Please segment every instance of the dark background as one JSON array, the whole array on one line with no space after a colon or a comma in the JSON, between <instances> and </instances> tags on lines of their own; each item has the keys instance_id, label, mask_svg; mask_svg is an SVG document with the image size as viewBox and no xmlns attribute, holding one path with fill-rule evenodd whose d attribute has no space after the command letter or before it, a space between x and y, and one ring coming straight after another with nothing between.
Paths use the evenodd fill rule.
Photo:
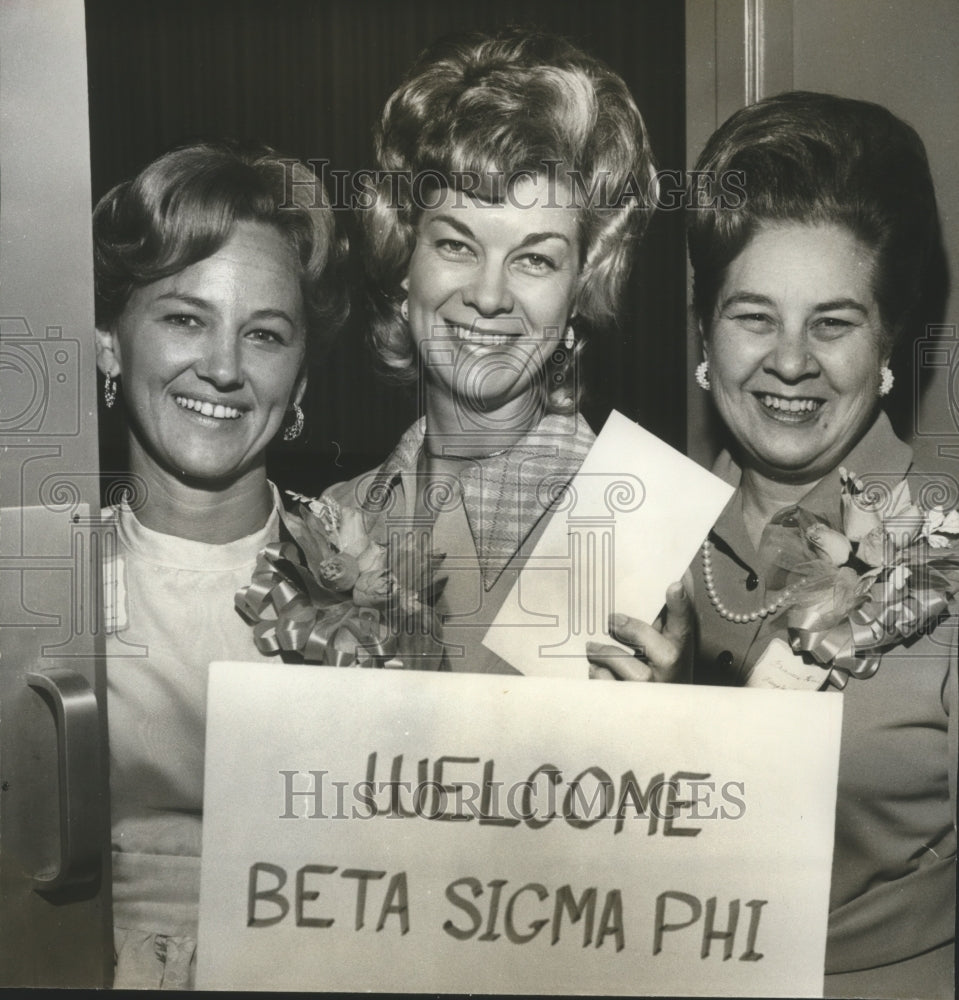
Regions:
<instances>
[{"instance_id":1,"label":"dark background","mask_svg":"<svg viewBox=\"0 0 959 1000\"><path fill-rule=\"evenodd\" d=\"M166 149L201 138L231 137L265 142L290 156L330 160L330 169L353 170L372 167L371 129L387 98L421 49L437 37L456 31L523 24L565 35L596 55L624 78L645 118L659 167L685 168L684 4L660 0L493 0L470 4L429 0L86 0L93 203L118 181L125 180ZM686 288L682 212L658 212L639 252L620 327L594 337L584 360L584 413L596 431L614 407L679 449L685 450ZM306 432L296 443L275 447L269 470L278 485L311 494L380 463L418 413L415 391L385 384L374 374L360 322L354 320L312 372L305 402ZM122 430L115 410L101 413L101 459L105 470L122 468Z\"/></svg>"}]
</instances>

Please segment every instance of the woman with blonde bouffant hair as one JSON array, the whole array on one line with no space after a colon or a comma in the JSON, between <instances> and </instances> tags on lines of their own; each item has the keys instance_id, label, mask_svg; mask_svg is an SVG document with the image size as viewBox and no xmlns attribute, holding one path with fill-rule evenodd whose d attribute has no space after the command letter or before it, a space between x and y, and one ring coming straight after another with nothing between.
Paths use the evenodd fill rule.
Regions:
<instances>
[{"instance_id":1,"label":"woman with blonde bouffant hair","mask_svg":"<svg viewBox=\"0 0 959 1000\"><path fill-rule=\"evenodd\" d=\"M587 341L615 319L633 255L651 214L656 171L643 119L623 81L602 63L565 40L536 32L512 30L443 39L426 50L387 102L375 135L380 182L373 205L361 213L370 307L369 339L382 369L394 379L418 383L424 412L378 469L332 490L330 496L365 509L373 530L382 530L390 510L430 521L433 547L453 566L441 602L446 669L508 673L512 669L480 642L543 529L556 500L555 485L573 478L595 437L578 410L577 360ZM669 643L661 669L672 670L681 643ZM634 638L650 626L629 620L622 629ZM624 657L628 676L649 664ZM671 597L677 622L683 599L676 590Z\"/></svg>"}]
</instances>

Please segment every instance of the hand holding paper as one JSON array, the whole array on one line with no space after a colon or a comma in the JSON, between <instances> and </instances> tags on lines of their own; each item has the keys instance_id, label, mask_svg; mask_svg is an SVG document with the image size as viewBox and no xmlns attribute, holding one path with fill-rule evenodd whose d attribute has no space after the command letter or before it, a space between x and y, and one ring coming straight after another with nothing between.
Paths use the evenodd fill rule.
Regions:
<instances>
[{"instance_id":1,"label":"hand holding paper","mask_svg":"<svg viewBox=\"0 0 959 1000\"><path fill-rule=\"evenodd\" d=\"M486 635L483 644L525 674L587 678L589 671L585 643L606 640L610 614L617 612L650 624L662 612L667 586L681 578L706 534L731 496L733 488L614 410L549 522L534 551Z\"/></svg>"},{"instance_id":2,"label":"hand holding paper","mask_svg":"<svg viewBox=\"0 0 959 1000\"><path fill-rule=\"evenodd\" d=\"M586 650L590 663L590 678L665 683L691 683L694 656L693 635L693 609L690 597L691 581L687 572L684 582L671 584L666 590L666 605L655 623L650 624L621 613L612 614L609 626L609 635L623 646L617 646L587 641Z\"/></svg>"}]
</instances>

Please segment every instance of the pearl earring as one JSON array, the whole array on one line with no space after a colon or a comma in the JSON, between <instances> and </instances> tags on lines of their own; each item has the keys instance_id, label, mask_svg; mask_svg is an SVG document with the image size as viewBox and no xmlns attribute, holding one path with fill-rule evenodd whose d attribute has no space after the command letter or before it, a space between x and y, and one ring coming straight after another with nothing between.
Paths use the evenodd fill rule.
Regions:
<instances>
[{"instance_id":1,"label":"pearl earring","mask_svg":"<svg viewBox=\"0 0 959 1000\"><path fill-rule=\"evenodd\" d=\"M568 351L572 351L575 346L576 340L574 331L572 325L569 325L566 331L564 341L564 346Z\"/></svg>"},{"instance_id":2,"label":"pearl earring","mask_svg":"<svg viewBox=\"0 0 959 1000\"><path fill-rule=\"evenodd\" d=\"M304 426L304 412L298 403L294 403L293 407L294 415L294 420L293 424L284 430L283 437L284 441L291 441L300 436Z\"/></svg>"},{"instance_id":3,"label":"pearl earring","mask_svg":"<svg viewBox=\"0 0 959 1000\"><path fill-rule=\"evenodd\" d=\"M695 380L699 387L707 391L712 387L708 377L709 369L709 365L708 360L704 360L695 368Z\"/></svg>"},{"instance_id":4,"label":"pearl earring","mask_svg":"<svg viewBox=\"0 0 959 1000\"><path fill-rule=\"evenodd\" d=\"M109 372L105 373L104 390L104 400L107 408L112 408L116 398L117 386L111 374Z\"/></svg>"},{"instance_id":5,"label":"pearl earring","mask_svg":"<svg viewBox=\"0 0 959 1000\"><path fill-rule=\"evenodd\" d=\"M403 320L409 322L409 315L408 300L404 299L401 303L400 310Z\"/></svg>"},{"instance_id":6,"label":"pearl earring","mask_svg":"<svg viewBox=\"0 0 959 1000\"><path fill-rule=\"evenodd\" d=\"M895 381L893 372L887 365L883 365L880 371L880 383L878 391L878 395L882 397L886 396L891 390Z\"/></svg>"}]
</instances>

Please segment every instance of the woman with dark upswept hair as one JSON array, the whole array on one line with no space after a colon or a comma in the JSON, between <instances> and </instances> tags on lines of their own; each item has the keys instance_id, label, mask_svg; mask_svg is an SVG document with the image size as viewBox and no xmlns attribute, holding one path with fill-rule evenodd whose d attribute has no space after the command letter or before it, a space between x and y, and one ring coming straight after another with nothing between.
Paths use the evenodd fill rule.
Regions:
<instances>
[{"instance_id":1,"label":"woman with dark upswept hair","mask_svg":"<svg viewBox=\"0 0 959 1000\"><path fill-rule=\"evenodd\" d=\"M513 672L481 642L549 518L558 485L573 478L595 437L580 413L577 359L589 338L615 319L634 250L651 215L655 168L643 120L621 77L564 39L514 28L492 35L474 34L441 40L425 51L387 102L375 135L377 163L382 178L372 205L361 213L371 310L369 337L382 368L395 379L418 383L424 412L378 470L330 490L333 499L365 508L371 529L385 533L390 512L431 522L433 551L445 553L448 579L439 607L446 646L442 669L479 672ZM670 589L665 630L625 618L613 634L649 650L648 661L599 648L591 655L597 675L665 679L686 668L686 601L680 584Z\"/></svg>"},{"instance_id":2,"label":"woman with dark upswept hair","mask_svg":"<svg viewBox=\"0 0 959 1000\"><path fill-rule=\"evenodd\" d=\"M955 508L958 500L955 477L917 466L910 447L897 437L884 410L891 391L910 393L913 387L903 360L941 308L945 274L935 193L923 143L912 128L879 105L825 94L794 92L769 98L738 111L712 135L695 167L709 177L740 171L747 196L736 204L690 214L689 248L694 274L694 300L705 358L696 372L724 424L728 445L713 470L738 489L702 548L695 591L699 634L695 680L704 683L755 686L811 686L844 700L825 976L826 996L947 997L954 993L957 722L956 616L936 615L919 633L879 654L817 663L790 650L782 608L786 595L781 577L794 526L807 516L831 563L843 567L855 541L857 556L883 565L891 544L882 527L871 555L863 531L884 514L933 537L940 553L951 543L942 509L925 517L904 498Z\"/></svg>"},{"instance_id":3,"label":"woman with dark upswept hair","mask_svg":"<svg viewBox=\"0 0 959 1000\"><path fill-rule=\"evenodd\" d=\"M133 494L104 512L117 528L117 553L106 565L107 670L116 988L190 988L194 983L199 891L207 672L211 660L265 660L234 604L235 592L250 580L259 551L279 538L279 496L266 474L266 449L279 434L289 440L302 432L308 353L325 345L345 315L346 304L336 267L345 253L328 204L315 204L313 184L284 188L284 166L273 150L208 143L168 152L101 198L94 215L97 350L106 406L122 409Z\"/></svg>"}]
</instances>

